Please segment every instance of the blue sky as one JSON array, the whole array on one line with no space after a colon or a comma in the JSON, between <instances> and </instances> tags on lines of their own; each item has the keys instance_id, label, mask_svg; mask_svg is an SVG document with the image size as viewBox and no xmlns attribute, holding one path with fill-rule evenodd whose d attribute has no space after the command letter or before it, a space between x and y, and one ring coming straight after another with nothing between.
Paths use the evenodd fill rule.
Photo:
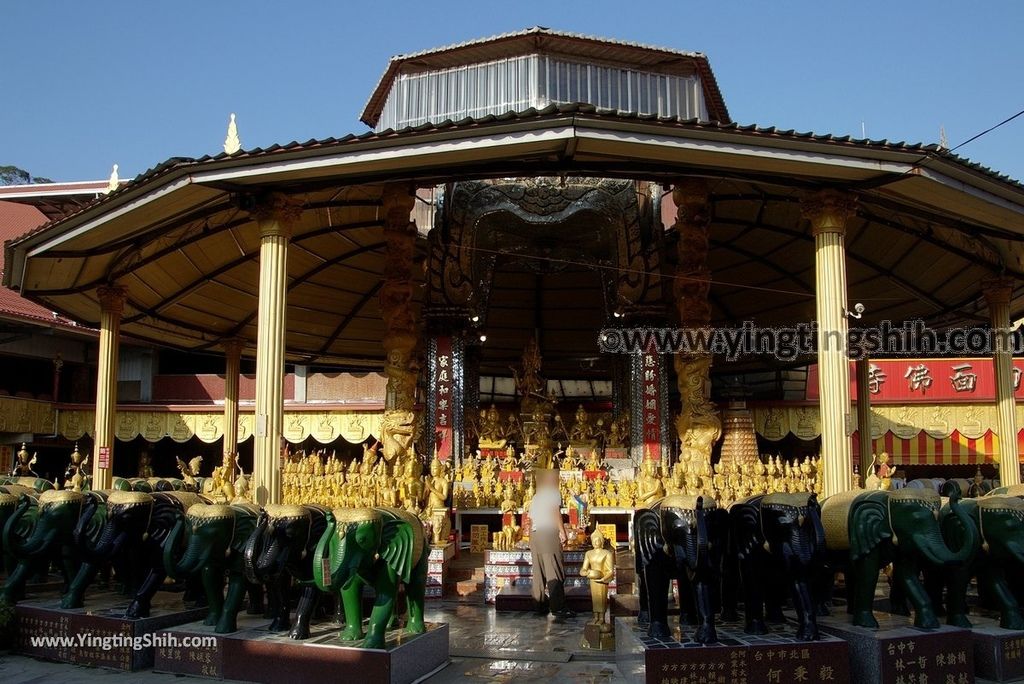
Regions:
<instances>
[{"instance_id":1,"label":"blue sky","mask_svg":"<svg viewBox=\"0 0 1024 684\"><path fill-rule=\"evenodd\" d=\"M236 112L245 148L366 131L357 117L390 56L535 25L707 53L733 117L739 122L859 136L863 122L869 137L937 143L942 125L952 146L1024 108L1024 3L1011 0L984 2L730 2L520 1L351 3L179 0L172 2L35 2L7 2L0 11L0 160L58 180L105 178L115 161L126 179L172 156L195 156L219 152L229 112ZM1024 178L1024 121L1023 117L959 151L964 155L1016 178Z\"/></svg>"}]
</instances>

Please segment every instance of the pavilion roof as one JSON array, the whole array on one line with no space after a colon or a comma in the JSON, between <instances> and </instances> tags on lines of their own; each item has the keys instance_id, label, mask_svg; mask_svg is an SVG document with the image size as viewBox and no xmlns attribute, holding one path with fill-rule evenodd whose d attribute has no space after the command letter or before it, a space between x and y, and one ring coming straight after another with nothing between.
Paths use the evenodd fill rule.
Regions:
<instances>
[{"instance_id":1,"label":"pavilion roof","mask_svg":"<svg viewBox=\"0 0 1024 684\"><path fill-rule=\"evenodd\" d=\"M259 236L237 199L242 193L272 191L294 194L307 206L291 250L288 348L291 358L359 365L380 365L381 322L375 296L384 262L379 209L383 183L399 181L425 186L462 179L566 174L637 178L667 183L691 175L713 180L712 295L716 323L754 319L763 324L813 320L813 238L800 214L799 199L805 191L833 187L857 193L860 207L847 239L850 301L868 305L866 320L921 318L940 325L987 319L980 282L994 274L1024 277L1024 185L933 145L857 139L753 126L634 116L578 104L504 115L281 145L195 159L173 158L70 215L7 244L4 283L36 301L91 325L98 319L95 288L113 279L129 287L124 333L188 349L210 348L226 337L241 336L254 345ZM1024 292L1017 288L1012 306L1015 317L1024 312Z\"/></svg>"},{"instance_id":2,"label":"pavilion roof","mask_svg":"<svg viewBox=\"0 0 1024 684\"><path fill-rule=\"evenodd\" d=\"M631 68L644 69L665 73L694 70L701 78L709 115L712 120L727 123L731 121L725 102L707 57L701 53L549 29L545 27L536 26L523 30L486 37L392 57L361 115L360 120L372 127L376 127L391 87L396 77L404 71L418 71L448 68L499 59L530 52L543 52L570 55L584 60L625 65Z\"/></svg>"}]
</instances>

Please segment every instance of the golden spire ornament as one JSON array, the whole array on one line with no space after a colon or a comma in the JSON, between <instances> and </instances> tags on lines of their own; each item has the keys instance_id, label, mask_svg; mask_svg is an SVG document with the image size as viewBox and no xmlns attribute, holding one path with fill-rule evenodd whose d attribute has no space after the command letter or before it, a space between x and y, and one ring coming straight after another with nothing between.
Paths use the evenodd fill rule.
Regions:
<instances>
[{"instance_id":1,"label":"golden spire ornament","mask_svg":"<svg viewBox=\"0 0 1024 684\"><path fill-rule=\"evenodd\" d=\"M118 168L118 164L114 163L112 169L112 171L109 177L107 186L105 192L108 194L116 190L119 185Z\"/></svg>"},{"instance_id":2,"label":"golden spire ornament","mask_svg":"<svg viewBox=\"0 0 1024 684\"><path fill-rule=\"evenodd\" d=\"M227 133L223 145L224 152L229 155L233 155L241 150L241 142L238 133L236 122L236 117L235 113L231 113L227 129Z\"/></svg>"}]
</instances>

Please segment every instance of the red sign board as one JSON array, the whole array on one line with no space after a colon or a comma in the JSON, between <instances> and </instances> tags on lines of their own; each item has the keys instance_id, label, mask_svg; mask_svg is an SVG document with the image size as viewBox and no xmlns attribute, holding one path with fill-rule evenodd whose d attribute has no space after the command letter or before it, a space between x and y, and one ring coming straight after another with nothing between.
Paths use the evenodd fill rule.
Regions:
<instances>
[{"instance_id":1,"label":"red sign board","mask_svg":"<svg viewBox=\"0 0 1024 684\"><path fill-rule=\"evenodd\" d=\"M643 353L641 363L641 413L644 459L649 453L653 459L661 459L661 417L660 368L657 355L650 353Z\"/></svg>"},{"instance_id":2,"label":"red sign board","mask_svg":"<svg viewBox=\"0 0 1024 684\"><path fill-rule=\"evenodd\" d=\"M453 364L452 341L450 337L442 336L436 339L436 361L434 369L434 386L435 390L434 405L435 409L434 422L436 434L436 446L438 459L447 460L452 457L453 443L453 419L452 400L453 378Z\"/></svg>"},{"instance_id":3,"label":"red sign board","mask_svg":"<svg viewBox=\"0 0 1024 684\"><path fill-rule=\"evenodd\" d=\"M106 469L110 467L110 448L105 446L98 448L97 460L99 469Z\"/></svg>"},{"instance_id":4,"label":"red sign board","mask_svg":"<svg viewBox=\"0 0 1024 684\"><path fill-rule=\"evenodd\" d=\"M981 402L990 403L995 400L995 379L993 361L987 358L891 359L869 361L869 390L871 403L916 403L956 402L961 403ZM1014 359L1013 378L1016 398L1024 400L1024 359ZM818 368L816 364L810 367L807 380L806 396L809 401L819 399ZM857 399L856 364L850 362L851 398Z\"/></svg>"}]
</instances>

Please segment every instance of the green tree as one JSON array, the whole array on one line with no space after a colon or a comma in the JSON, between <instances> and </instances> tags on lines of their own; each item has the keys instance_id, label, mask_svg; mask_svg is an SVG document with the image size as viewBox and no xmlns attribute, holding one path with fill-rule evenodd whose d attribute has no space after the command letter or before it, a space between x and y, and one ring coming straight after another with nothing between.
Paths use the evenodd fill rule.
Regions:
<instances>
[{"instance_id":1,"label":"green tree","mask_svg":"<svg viewBox=\"0 0 1024 684\"><path fill-rule=\"evenodd\" d=\"M34 177L28 172L18 167L11 165L0 165L0 186L27 184L36 183L49 183L53 182L51 179L38 176Z\"/></svg>"}]
</instances>

